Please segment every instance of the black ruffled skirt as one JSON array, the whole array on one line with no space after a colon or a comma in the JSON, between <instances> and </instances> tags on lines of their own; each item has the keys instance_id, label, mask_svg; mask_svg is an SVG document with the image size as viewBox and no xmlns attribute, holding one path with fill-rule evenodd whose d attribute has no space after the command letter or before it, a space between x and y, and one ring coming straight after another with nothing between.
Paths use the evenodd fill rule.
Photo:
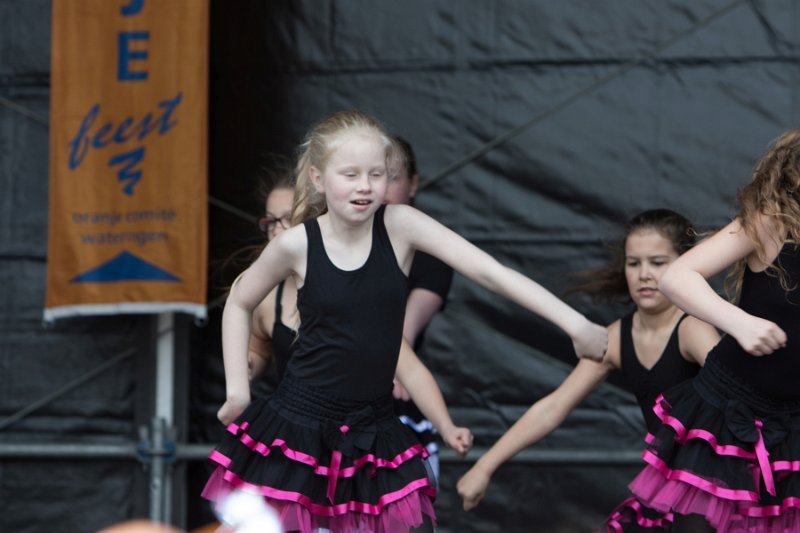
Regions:
<instances>
[{"instance_id":1,"label":"black ruffled skirt","mask_svg":"<svg viewBox=\"0 0 800 533\"><path fill-rule=\"evenodd\" d=\"M417 438L393 413L391 394L369 401L348 400L307 384L287 373L273 397L253 402L237 420L228 426L228 434L209 457L217 466L202 494L209 500L219 501L238 488L260 493L278 513L285 529L309 532L322 527L337 532L364 531L393 533L421 525L424 513L434 520L433 503L436 491L425 460L428 454Z\"/></svg>"},{"instance_id":2,"label":"black ruffled skirt","mask_svg":"<svg viewBox=\"0 0 800 533\"><path fill-rule=\"evenodd\" d=\"M753 389L719 363L712 353L696 378L667 391L657 401L654 409L663 424L655 435L649 435L647 448L643 456L648 465L629 486L644 504L661 511L702 515L719 531L800 531L800 401L790 401L773 398Z\"/></svg>"}]
</instances>

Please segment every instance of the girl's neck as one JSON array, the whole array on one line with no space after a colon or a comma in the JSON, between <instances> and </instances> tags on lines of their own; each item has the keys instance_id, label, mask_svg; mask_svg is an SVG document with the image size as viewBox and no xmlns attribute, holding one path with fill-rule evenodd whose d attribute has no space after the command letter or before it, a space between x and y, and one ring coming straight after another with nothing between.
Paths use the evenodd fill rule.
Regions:
<instances>
[{"instance_id":1,"label":"girl's neck","mask_svg":"<svg viewBox=\"0 0 800 533\"><path fill-rule=\"evenodd\" d=\"M639 308L634 315L634 327L648 331L655 331L667 328L671 329L674 323L683 312L677 306L671 305L664 310L657 312L646 312Z\"/></svg>"},{"instance_id":2,"label":"girl's neck","mask_svg":"<svg viewBox=\"0 0 800 533\"><path fill-rule=\"evenodd\" d=\"M323 230L323 234L340 242L357 241L368 236L371 238L372 230L373 217L363 223L357 224L350 224L335 216L329 211L317 218L318 222Z\"/></svg>"}]
</instances>

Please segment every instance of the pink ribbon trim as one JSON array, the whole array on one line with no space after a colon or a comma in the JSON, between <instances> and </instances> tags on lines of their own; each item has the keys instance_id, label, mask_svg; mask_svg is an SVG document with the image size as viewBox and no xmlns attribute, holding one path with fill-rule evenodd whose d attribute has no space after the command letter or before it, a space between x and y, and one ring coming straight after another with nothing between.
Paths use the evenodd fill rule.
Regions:
<instances>
[{"instance_id":1,"label":"pink ribbon trim","mask_svg":"<svg viewBox=\"0 0 800 533\"><path fill-rule=\"evenodd\" d=\"M763 421L756 419L755 424L758 437L753 452L734 445L720 445L714 435L706 430L696 429L686 430L685 426L677 419L668 414L661 403L669 405L662 395L659 395L653 409L656 415L661 419L663 423L670 426L676 433L675 441L684 445L689 439L700 439L706 441L717 454L737 457L750 460L756 459L761 476L764 480L765 486L769 494L775 496L776 492L773 474L773 470L790 470L795 471L800 470L800 461L778 461L770 464L769 453L766 448L761 430ZM646 436L646 442L651 443Z\"/></svg>"},{"instance_id":2,"label":"pink ribbon trim","mask_svg":"<svg viewBox=\"0 0 800 533\"><path fill-rule=\"evenodd\" d=\"M342 457L341 451L333 449L331 459L331 464L328 475L327 497L332 505L334 502L334 497L339 474L340 474L340 469Z\"/></svg>"},{"instance_id":3,"label":"pink ribbon trim","mask_svg":"<svg viewBox=\"0 0 800 533\"><path fill-rule=\"evenodd\" d=\"M739 513L746 516L753 517L773 517L782 515L791 508L800 509L800 498L796 497L790 497L785 499L784 499L781 505L763 506L743 506L739 508Z\"/></svg>"},{"instance_id":4,"label":"pink ribbon trim","mask_svg":"<svg viewBox=\"0 0 800 533\"><path fill-rule=\"evenodd\" d=\"M239 440L250 449L264 456L269 455L271 448L278 448L287 458L313 467L315 474L328 477L332 475L333 457L330 468L319 464L319 460L313 456L290 448L284 440L279 438L274 439L271 446L255 440L243 431L247 426L247 421L240 427L234 424L228 425L228 431L234 434L239 434ZM372 464L376 468L386 468L395 469L412 458L418 456L424 459L430 455L427 449L420 444L414 444L390 460L378 458L373 454L367 454L353 461L353 466L342 469L337 465L335 476L345 478L354 476L358 469L368 464ZM208 457L228 469L231 464L231 459L215 450Z\"/></svg>"},{"instance_id":5,"label":"pink ribbon trim","mask_svg":"<svg viewBox=\"0 0 800 533\"><path fill-rule=\"evenodd\" d=\"M690 478L697 477L686 472L671 470L662 463L663 469L658 466L659 459L655 457L651 460L646 457L646 461L665 478L686 483L720 498L739 501L736 512L741 515L751 517L764 518L775 517L784 514L790 509L800 509L800 497L790 497L783 499L781 505L760 506L753 503L758 501L758 496L755 492L749 497L745 498L725 497L731 495L724 492L739 493L745 497L749 491L737 491L715 487L716 490L708 490L699 484L693 482ZM704 484L708 484L705 480L699 479Z\"/></svg>"},{"instance_id":6,"label":"pink ribbon trim","mask_svg":"<svg viewBox=\"0 0 800 533\"><path fill-rule=\"evenodd\" d=\"M800 471L800 461L798 460L792 461L782 460L770 462L773 473L774 472L785 471L793 471L795 472Z\"/></svg>"},{"instance_id":7,"label":"pink ribbon trim","mask_svg":"<svg viewBox=\"0 0 800 533\"><path fill-rule=\"evenodd\" d=\"M643 458L649 465L655 469L665 478L669 480L681 481L713 495L727 500L757 502L759 498L757 493L742 489L730 489L716 485L701 477L691 473L681 470L674 470L668 467L665 462L647 449L643 454Z\"/></svg>"},{"instance_id":8,"label":"pink ribbon trim","mask_svg":"<svg viewBox=\"0 0 800 533\"><path fill-rule=\"evenodd\" d=\"M663 408L661 402L667 403L663 396L659 396L653 409L655 413L661 420L664 424L669 426L675 431L676 435L675 440L680 444L685 444L688 440L695 439L700 439L706 441L714 450L717 454L738 457L745 459L757 459L757 454L735 445L720 445L717 440L715 435L706 430L696 429L687 430L683 424L677 419L668 414Z\"/></svg>"},{"instance_id":9,"label":"pink ribbon trim","mask_svg":"<svg viewBox=\"0 0 800 533\"><path fill-rule=\"evenodd\" d=\"M774 496L776 495L776 491L770 463L769 462L769 454L765 446L761 430L763 424L761 420L756 419L755 424L758 437L755 447L755 451L757 458L759 467L768 493Z\"/></svg>"},{"instance_id":10,"label":"pink ribbon trim","mask_svg":"<svg viewBox=\"0 0 800 533\"><path fill-rule=\"evenodd\" d=\"M413 481L401 489L384 495L380 497L377 504L371 504L353 500L330 506L316 504L309 498L301 493L290 491L285 491L271 487L254 485L246 482L231 472L226 470L222 478L235 487L244 487L255 491L268 498L283 501L290 501L300 504L315 515L328 517L339 516L351 512L357 512L374 515L379 515L386 506L408 496L412 493L418 491L434 500L436 496L436 489L431 486L428 478L421 478Z\"/></svg>"}]
</instances>

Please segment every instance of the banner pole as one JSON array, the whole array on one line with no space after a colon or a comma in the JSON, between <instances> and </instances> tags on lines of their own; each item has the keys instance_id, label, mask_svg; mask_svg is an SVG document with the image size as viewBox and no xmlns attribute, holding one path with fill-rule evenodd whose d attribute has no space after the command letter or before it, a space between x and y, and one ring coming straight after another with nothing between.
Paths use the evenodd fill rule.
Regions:
<instances>
[{"instance_id":1,"label":"banner pole","mask_svg":"<svg viewBox=\"0 0 800 533\"><path fill-rule=\"evenodd\" d=\"M158 315L156 348L154 416L151 431L151 443L154 450L160 451L165 449L169 435L174 434L174 414L175 320L174 313L162 313ZM155 453L151 465L151 519L161 523L171 523L172 481L170 473L171 469L166 462L163 454Z\"/></svg>"}]
</instances>

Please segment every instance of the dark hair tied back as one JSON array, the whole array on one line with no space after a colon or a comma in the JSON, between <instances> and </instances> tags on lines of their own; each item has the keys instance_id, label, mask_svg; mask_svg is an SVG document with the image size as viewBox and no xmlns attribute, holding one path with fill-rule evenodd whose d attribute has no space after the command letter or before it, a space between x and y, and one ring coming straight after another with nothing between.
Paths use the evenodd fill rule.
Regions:
<instances>
[{"instance_id":1,"label":"dark hair tied back","mask_svg":"<svg viewBox=\"0 0 800 533\"><path fill-rule=\"evenodd\" d=\"M623 237L608 246L611 253L610 261L604 266L597 269L579 272L569 275L576 281L565 291L565 295L582 292L591 295L593 300L609 300L625 302L630 301L625 272L625 245L628 237L635 232L645 230L655 230L670 241L675 251L680 255L692 247L696 239L696 234L689 220L677 212L667 209L652 209L640 213L631 218L625 226Z\"/></svg>"}]
</instances>

